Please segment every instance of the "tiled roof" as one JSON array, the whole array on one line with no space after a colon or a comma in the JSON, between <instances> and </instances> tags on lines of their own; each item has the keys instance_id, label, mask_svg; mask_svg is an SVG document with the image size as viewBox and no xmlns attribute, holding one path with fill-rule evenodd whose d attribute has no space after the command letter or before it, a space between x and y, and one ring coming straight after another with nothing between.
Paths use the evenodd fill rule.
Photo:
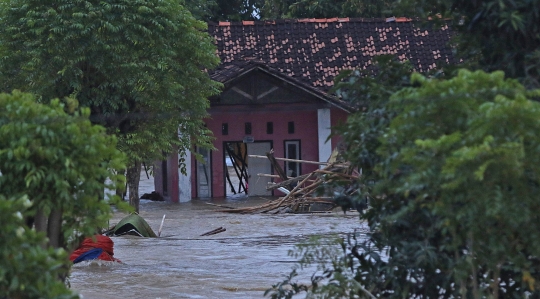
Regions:
<instances>
[{"instance_id":1,"label":"tiled roof","mask_svg":"<svg viewBox=\"0 0 540 299\"><path fill-rule=\"evenodd\" d=\"M426 29L419 23L406 18L370 19L336 18L332 19L311 19L231 22L209 23L208 28L209 33L215 40L218 54L222 62L221 66L211 73L213 79L224 83L255 67L264 65L268 70L282 74L307 87L324 94L333 86L333 79L342 69L369 69L372 65L372 57L383 54L392 54L402 61L409 60L417 71L425 72L447 63L454 63L451 48L447 44L452 34L447 24L437 30Z\"/></svg>"}]
</instances>

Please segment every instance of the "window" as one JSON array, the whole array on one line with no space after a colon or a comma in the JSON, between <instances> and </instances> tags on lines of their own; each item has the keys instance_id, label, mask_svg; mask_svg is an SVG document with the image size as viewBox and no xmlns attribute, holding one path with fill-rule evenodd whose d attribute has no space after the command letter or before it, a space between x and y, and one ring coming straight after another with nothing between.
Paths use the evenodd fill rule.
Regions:
<instances>
[{"instance_id":1,"label":"window","mask_svg":"<svg viewBox=\"0 0 540 299\"><path fill-rule=\"evenodd\" d=\"M290 159L300 160L300 140L293 140L291 141L285 141L285 158ZM301 174L300 162L286 161L285 164L285 172L288 177L295 177Z\"/></svg>"},{"instance_id":2,"label":"window","mask_svg":"<svg viewBox=\"0 0 540 299\"><path fill-rule=\"evenodd\" d=\"M295 132L295 126L294 121L290 121L289 123L288 121L288 133L290 134L294 134Z\"/></svg>"},{"instance_id":3,"label":"window","mask_svg":"<svg viewBox=\"0 0 540 299\"><path fill-rule=\"evenodd\" d=\"M252 134L252 127L251 122L246 122L245 125L245 134L248 135Z\"/></svg>"},{"instance_id":4,"label":"window","mask_svg":"<svg viewBox=\"0 0 540 299\"><path fill-rule=\"evenodd\" d=\"M267 134L273 134L273 122L267 122L266 130Z\"/></svg>"},{"instance_id":5,"label":"window","mask_svg":"<svg viewBox=\"0 0 540 299\"><path fill-rule=\"evenodd\" d=\"M222 126L222 135L228 135L228 123L223 123Z\"/></svg>"}]
</instances>

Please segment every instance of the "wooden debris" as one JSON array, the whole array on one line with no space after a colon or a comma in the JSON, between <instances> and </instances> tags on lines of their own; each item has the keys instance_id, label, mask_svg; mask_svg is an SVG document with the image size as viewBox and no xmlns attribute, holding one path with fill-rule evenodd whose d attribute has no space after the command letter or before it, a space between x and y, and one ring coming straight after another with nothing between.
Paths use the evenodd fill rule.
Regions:
<instances>
[{"instance_id":1,"label":"wooden debris","mask_svg":"<svg viewBox=\"0 0 540 299\"><path fill-rule=\"evenodd\" d=\"M259 156L251 155L248 157L257 158L266 158L270 159L275 171L280 174L281 182L271 183L267 186L266 190L274 190L280 188L285 188L291 191L288 194L276 200L271 201L258 206L221 210L222 212L233 213L297 213L329 211L337 206L332 194L319 195L317 191L334 181L347 182L352 182L358 179L360 174L352 169L348 163L337 162L325 163L310 161L279 158L275 158L272 151L265 156ZM283 173L276 169L275 165L280 166L275 160L296 161L294 162L326 165L324 168L292 178L287 178ZM355 192L356 190L341 191L349 195ZM311 210L315 205L319 206L315 209ZM325 193L333 192L329 190ZM262 175L269 176L267 173Z\"/></svg>"},{"instance_id":2,"label":"wooden debris","mask_svg":"<svg viewBox=\"0 0 540 299\"><path fill-rule=\"evenodd\" d=\"M159 238L163 227L163 225L165 220L166 214L163 215L165 216L163 216L161 224L158 231L158 236Z\"/></svg>"},{"instance_id":3,"label":"wooden debris","mask_svg":"<svg viewBox=\"0 0 540 299\"><path fill-rule=\"evenodd\" d=\"M286 187L286 186L294 183L304 179L306 177L310 175L311 174L307 174L303 175L286 180L279 183L269 183L269 185L265 188L268 190L272 190L276 189L280 187Z\"/></svg>"},{"instance_id":4,"label":"wooden debris","mask_svg":"<svg viewBox=\"0 0 540 299\"><path fill-rule=\"evenodd\" d=\"M226 231L226 229L222 227L220 227L215 229L202 234L199 236L207 236L212 235Z\"/></svg>"},{"instance_id":5,"label":"wooden debris","mask_svg":"<svg viewBox=\"0 0 540 299\"><path fill-rule=\"evenodd\" d=\"M279 164L274 156L274 152L272 148L270 152L266 153L267 158L269 159L274 170L278 174L281 179L285 181L289 179L288 178L284 171Z\"/></svg>"}]
</instances>

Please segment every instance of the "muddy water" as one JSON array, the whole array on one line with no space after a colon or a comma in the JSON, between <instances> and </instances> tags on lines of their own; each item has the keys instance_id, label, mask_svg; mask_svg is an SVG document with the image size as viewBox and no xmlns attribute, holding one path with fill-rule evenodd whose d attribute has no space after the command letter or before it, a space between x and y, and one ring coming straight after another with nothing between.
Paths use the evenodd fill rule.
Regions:
<instances>
[{"instance_id":1,"label":"muddy water","mask_svg":"<svg viewBox=\"0 0 540 299\"><path fill-rule=\"evenodd\" d=\"M187 203L176 204L141 200L141 214L157 234L164 213L166 217L160 238L113 237L115 257L121 260L122 264L106 265L95 263L74 265L70 281L72 289L82 294L84 299L135 298L263 298L264 291L281 280L290 272L296 261L286 254L296 245L314 235L330 236L344 234L363 227L355 213L345 215L340 211L324 214L277 215L251 214L242 215L218 212L218 208L203 200L193 200ZM261 204L269 199L240 197L212 201L211 203L237 207ZM218 227L224 227L227 231L211 236L201 237L200 235ZM313 270L301 271L300 280L308 282ZM117 223L125 214L117 213L111 221L111 225Z\"/></svg>"}]
</instances>

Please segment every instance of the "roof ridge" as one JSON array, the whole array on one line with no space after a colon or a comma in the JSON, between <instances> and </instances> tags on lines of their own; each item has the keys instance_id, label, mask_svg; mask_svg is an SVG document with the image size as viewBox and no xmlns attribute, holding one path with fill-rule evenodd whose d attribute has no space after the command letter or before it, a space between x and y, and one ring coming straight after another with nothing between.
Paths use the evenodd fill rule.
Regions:
<instances>
[{"instance_id":1,"label":"roof ridge","mask_svg":"<svg viewBox=\"0 0 540 299\"><path fill-rule=\"evenodd\" d=\"M235 21L231 22L227 21L211 22L207 23L211 25L224 26L242 26L265 25L270 25L288 23L322 23L345 22L360 22L364 23L383 22L410 22L414 20L412 18L402 17L397 17L393 16L386 18L351 18L347 17L343 18L338 17L330 18L299 18L295 19L289 18L284 19L254 20Z\"/></svg>"}]
</instances>

